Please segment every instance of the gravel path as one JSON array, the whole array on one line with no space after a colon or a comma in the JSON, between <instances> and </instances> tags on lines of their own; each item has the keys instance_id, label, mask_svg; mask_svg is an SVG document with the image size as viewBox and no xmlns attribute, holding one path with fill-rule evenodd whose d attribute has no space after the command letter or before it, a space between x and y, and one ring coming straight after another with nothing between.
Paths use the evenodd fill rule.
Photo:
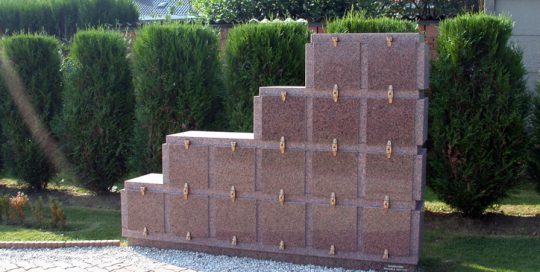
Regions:
<instances>
[{"instance_id":1,"label":"gravel path","mask_svg":"<svg viewBox=\"0 0 540 272\"><path fill-rule=\"evenodd\" d=\"M165 250L137 247L101 247L99 248L70 248L48 249L0 249L0 272L7 271L89 271L93 272L106 271L182 271L186 272L201 271L215 272L234 271L259 271L264 272L268 271L299 272L317 271L326 272L337 272L352 271L336 268L332 269L308 265L297 265L285 263L236 257L217 256L201 253L173 250Z\"/></svg>"}]
</instances>

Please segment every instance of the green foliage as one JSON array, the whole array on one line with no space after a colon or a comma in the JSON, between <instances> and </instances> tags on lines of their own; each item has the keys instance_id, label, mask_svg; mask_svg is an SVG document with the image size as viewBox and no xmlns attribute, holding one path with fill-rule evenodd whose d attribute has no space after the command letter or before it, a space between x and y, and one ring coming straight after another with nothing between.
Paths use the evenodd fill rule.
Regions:
<instances>
[{"instance_id":1,"label":"green foliage","mask_svg":"<svg viewBox=\"0 0 540 272\"><path fill-rule=\"evenodd\" d=\"M59 44L54 38L40 35L28 34L10 36L3 41L3 46L7 56L11 61L15 71L22 81L22 85L8 90L7 84L17 85L18 81L14 77L7 75L0 77L0 118L2 122L2 133L4 141L1 147L5 166L7 172L38 190L45 189L48 182L55 172L54 168L47 158L39 143L46 132L31 132L27 127L26 122L39 122L44 128L49 129L52 121L60 110L61 105L60 98L62 79L60 71L60 56L58 52ZM26 97L28 103L32 109L17 107L11 95L18 97ZM31 111L35 112L36 116L31 115Z\"/></svg>"},{"instance_id":2,"label":"green foliage","mask_svg":"<svg viewBox=\"0 0 540 272\"><path fill-rule=\"evenodd\" d=\"M57 199L53 197L49 197L48 202L49 210L50 208L51 219L50 223L53 228L57 228L64 229L66 225L66 217L65 215L63 206L61 202Z\"/></svg>"},{"instance_id":3,"label":"green foliage","mask_svg":"<svg viewBox=\"0 0 540 272\"><path fill-rule=\"evenodd\" d=\"M356 12L349 12L347 15L340 19L329 21L326 26L327 33L374 33L397 32L416 32L417 27L414 22L404 20L385 17L373 18L367 18L364 13Z\"/></svg>"},{"instance_id":4,"label":"green foliage","mask_svg":"<svg viewBox=\"0 0 540 272\"><path fill-rule=\"evenodd\" d=\"M477 1L469 0L455 0L451 1L445 0L383 0L379 1L367 0L282 0L257 1L235 0L195 0L191 2L195 9L210 21L224 23L246 22L252 19L277 18L289 17L305 19L311 22L323 21L329 18L338 18L344 16L348 10L363 10L369 17L387 16L406 19L412 19L435 20L447 17L452 17L464 11L478 10Z\"/></svg>"},{"instance_id":5,"label":"green foliage","mask_svg":"<svg viewBox=\"0 0 540 272\"><path fill-rule=\"evenodd\" d=\"M64 151L74 166L78 180L85 187L97 193L107 193L113 185L127 174L127 158L129 154L129 141L132 132L134 103L132 81L127 55L126 43L119 33L99 29L78 32L74 37L69 58L64 65L65 77L65 86L63 95L64 107L62 116L58 130L64 144Z\"/></svg>"},{"instance_id":6,"label":"green foliage","mask_svg":"<svg viewBox=\"0 0 540 272\"><path fill-rule=\"evenodd\" d=\"M134 151L132 159L133 170L138 173L161 172L161 147L166 135L187 130L200 130L209 128L213 124L215 113L218 109L217 98L220 87L218 49L217 33L209 27L195 24L170 24L162 25L152 24L145 27L139 32L133 48L133 60L134 80L136 103L136 123L134 133Z\"/></svg>"},{"instance_id":7,"label":"green foliage","mask_svg":"<svg viewBox=\"0 0 540 272\"><path fill-rule=\"evenodd\" d=\"M488 207L499 202L508 195L509 191L517 185L523 177L527 153L527 138L524 127L529 108L529 99L523 78L525 71L523 66L521 52L508 44L512 29L512 22L510 18L493 16L485 14L470 14L442 22L439 27L438 49L439 57L433 62L432 77L432 86L433 98L430 109L430 134L432 146L428 157L430 169L429 185L441 199L467 216L478 216Z\"/></svg>"},{"instance_id":8,"label":"green foliage","mask_svg":"<svg viewBox=\"0 0 540 272\"><path fill-rule=\"evenodd\" d=\"M0 225L4 219L7 220L9 216L9 204L10 206L9 197L7 194L0 196Z\"/></svg>"},{"instance_id":9,"label":"green foliage","mask_svg":"<svg viewBox=\"0 0 540 272\"><path fill-rule=\"evenodd\" d=\"M532 147L530 152L528 169L529 175L532 181L536 183L536 190L540 195L540 79L537 83L536 94L533 98L533 108L532 121L531 144Z\"/></svg>"},{"instance_id":10,"label":"green foliage","mask_svg":"<svg viewBox=\"0 0 540 272\"><path fill-rule=\"evenodd\" d=\"M31 205L31 210L37 225L40 226L44 225L43 224L44 218L44 204L43 199L40 195L37 200L36 199L33 205Z\"/></svg>"},{"instance_id":11,"label":"green foliage","mask_svg":"<svg viewBox=\"0 0 540 272\"><path fill-rule=\"evenodd\" d=\"M96 26L103 24L115 25L117 23L128 23L133 24L137 22L138 18L138 12L135 6L131 0L2 0L0 3L0 31L9 34L21 31L30 32L44 32L58 37L69 38L77 31L77 26L82 27Z\"/></svg>"},{"instance_id":12,"label":"green foliage","mask_svg":"<svg viewBox=\"0 0 540 272\"><path fill-rule=\"evenodd\" d=\"M229 32L228 41L224 52L225 68L225 81L227 93L225 100L225 108L230 130L236 131L252 131L253 119L253 96L258 95L259 86L292 85L304 85L304 49L309 37L309 32L305 23L279 23L253 23L236 26Z\"/></svg>"}]
</instances>

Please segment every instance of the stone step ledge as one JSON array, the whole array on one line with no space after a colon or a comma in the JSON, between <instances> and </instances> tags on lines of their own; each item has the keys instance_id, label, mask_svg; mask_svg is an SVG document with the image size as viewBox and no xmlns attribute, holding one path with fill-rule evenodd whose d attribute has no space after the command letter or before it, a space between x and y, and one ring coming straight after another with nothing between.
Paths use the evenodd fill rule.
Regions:
<instances>
[{"instance_id":1,"label":"stone step ledge","mask_svg":"<svg viewBox=\"0 0 540 272\"><path fill-rule=\"evenodd\" d=\"M71 241L18 241L4 242L0 242L0 248L52 248L75 247L95 247L116 246L120 246L120 240L73 240Z\"/></svg>"}]
</instances>

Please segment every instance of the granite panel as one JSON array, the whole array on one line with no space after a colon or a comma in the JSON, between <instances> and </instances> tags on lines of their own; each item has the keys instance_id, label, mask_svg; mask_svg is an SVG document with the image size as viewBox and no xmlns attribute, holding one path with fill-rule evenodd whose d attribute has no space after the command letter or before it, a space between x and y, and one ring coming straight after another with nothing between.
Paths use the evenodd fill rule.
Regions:
<instances>
[{"instance_id":1,"label":"granite panel","mask_svg":"<svg viewBox=\"0 0 540 272\"><path fill-rule=\"evenodd\" d=\"M261 209L260 220L262 235L262 243L266 245L275 245L277 249L281 240L283 240L286 248L291 247L305 247L305 204L297 204L287 203L283 206L277 203L261 203Z\"/></svg>"},{"instance_id":2,"label":"granite panel","mask_svg":"<svg viewBox=\"0 0 540 272\"><path fill-rule=\"evenodd\" d=\"M233 236L237 236L237 243L256 243L257 236L256 231L256 219L257 217L256 202L247 200L237 200L233 202L230 200L215 200L217 208L216 221L216 238L222 240L231 241Z\"/></svg>"},{"instance_id":3,"label":"granite panel","mask_svg":"<svg viewBox=\"0 0 540 272\"><path fill-rule=\"evenodd\" d=\"M331 192L335 192L338 203L340 198L357 198L358 170L358 153L342 152L338 152L336 157L333 157L331 152L313 152L313 169L312 186L309 187L312 188L311 194L324 197L330 198Z\"/></svg>"},{"instance_id":4,"label":"granite panel","mask_svg":"<svg viewBox=\"0 0 540 272\"><path fill-rule=\"evenodd\" d=\"M349 252L356 251L358 238L357 237L357 207L329 206L323 206L317 205L313 207L313 245L315 248L329 250L331 245L335 245L336 254L343 252Z\"/></svg>"},{"instance_id":5,"label":"granite panel","mask_svg":"<svg viewBox=\"0 0 540 272\"><path fill-rule=\"evenodd\" d=\"M313 141L316 142L331 144L333 139L338 139L338 144L348 144L353 145L359 143L361 103L360 99L341 99L335 102L330 98L313 98Z\"/></svg>"},{"instance_id":6,"label":"granite panel","mask_svg":"<svg viewBox=\"0 0 540 272\"><path fill-rule=\"evenodd\" d=\"M128 229L142 232L145 227L148 229L150 236L154 233L164 233L164 198L163 193L146 192L144 196L139 192L133 191L126 191L127 199L127 212L129 213L127 225Z\"/></svg>"},{"instance_id":7,"label":"granite panel","mask_svg":"<svg viewBox=\"0 0 540 272\"><path fill-rule=\"evenodd\" d=\"M233 152L230 147L226 148L213 148L212 153L213 159L210 167L211 171L212 177L216 182L216 189L226 191L230 190L231 186L235 186L235 188L240 195L243 192L251 192L255 191L255 169L256 165L254 148L243 148L237 147L236 151Z\"/></svg>"},{"instance_id":8,"label":"granite panel","mask_svg":"<svg viewBox=\"0 0 540 272\"><path fill-rule=\"evenodd\" d=\"M415 126L416 100L394 99L393 103L389 104L387 100L381 99L369 99L367 103L367 144L372 146L377 145L386 145L390 139L393 147L412 147L416 146L415 131Z\"/></svg>"},{"instance_id":9,"label":"granite panel","mask_svg":"<svg viewBox=\"0 0 540 272\"><path fill-rule=\"evenodd\" d=\"M393 35L393 42L391 47L387 46L386 35L378 37L378 39L371 39L368 44L368 53L369 57L368 64L368 74L369 90L387 90L389 85L393 86L395 92L417 90L417 44L418 38L415 34L409 37L405 36L397 36Z\"/></svg>"},{"instance_id":10,"label":"granite panel","mask_svg":"<svg viewBox=\"0 0 540 272\"><path fill-rule=\"evenodd\" d=\"M359 91L361 87L361 44L353 42L340 42L338 46L334 47L332 43L314 44L313 60L314 66L314 89L321 91L328 91L330 94L336 83L341 91Z\"/></svg>"},{"instance_id":11,"label":"granite panel","mask_svg":"<svg viewBox=\"0 0 540 272\"><path fill-rule=\"evenodd\" d=\"M376 254L382 256L386 248L390 257L397 256L410 256L411 226L411 211L384 210L379 208L364 208L362 214L362 230L363 252L367 254Z\"/></svg>"},{"instance_id":12,"label":"granite panel","mask_svg":"<svg viewBox=\"0 0 540 272\"><path fill-rule=\"evenodd\" d=\"M176 195L168 194L166 197L166 213L170 232L182 238L186 236L187 232L190 232L193 239L209 237L209 218L208 216L209 212L208 197L204 196L194 196L190 195L188 199L184 199L183 195Z\"/></svg>"},{"instance_id":13,"label":"granite panel","mask_svg":"<svg viewBox=\"0 0 540 272\"><path fill-rule=\"evenodd\" d=\"M176 144L169 144L168 150L169 152L169 163L170 167L169 172L169 176L170 186L182 189L185 183L189 184L190 189L208 189L208 169L209 151L207 146L191 146L186 150L183 144L182 145Z\"/></svg>"},{"instance_id":14,"label":"granite panel","mask_svg":"<svg viewBox=\"0 0 540 272\"><path fill-rule=\"evenodd\" d=\"M305 152L289 150L282 154L278 150L268 149L262 149L261 190L265 193L273 195L277 195L282 188L286 195L303 195L305 190Z\"/></svg>"},{"instance_id":15,"label":"granite panel","mask_svg":"<svg viewBox=\"0 0 540 272\"><path fill-rule=\"evenodd\" d=\"M262 96L262 140L271 141L278 141L284 135L286 142L304 142L306 139L306 98L303 97L287 95L286 102L282 101L280 96Z\"/></svg>"},{"instance_id":16,"label":"granite panel","mask_svg":"<svg viewBox=\"0 0 540 272\"><path fill-rule=\"evenodd\" d=\"M385 154L367 154L366 158L365 177L365 194L367 199L383 200L387 194L390 200L407 201L412 201L413 195L414 167L415 167L416 155L395 155L388 159Z\"/></svg>"}]
</instances>

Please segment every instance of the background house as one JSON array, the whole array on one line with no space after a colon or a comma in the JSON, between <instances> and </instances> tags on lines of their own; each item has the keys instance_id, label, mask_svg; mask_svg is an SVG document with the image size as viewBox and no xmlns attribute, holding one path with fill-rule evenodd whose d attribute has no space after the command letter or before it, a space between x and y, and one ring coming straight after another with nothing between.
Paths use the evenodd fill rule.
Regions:
<instances>
[{"instance_id":1,"label":"background house","mask_svg":"<svg viewBox=\"0 0 540 272\"><path fill-rule=\"evenodd\" d=\"M167 19L176 20L188 20L197 18L194 14L189 0L133 0L135 5L138 7L140 14L139 21L143 23L150 21L162 21Z\"/></svg>"},{"instance_id":2,"label":"background house","mask_svg":"<svg viewBox=\"0 0 540 272\"><path fill-rule=\"evenodd\" d=\"M540 9L540 1L536 0L485 0L485 10L491 12L498 14L510 15L515 23L511 41L516 43L523 51L523 59L527 72L527 85L530 90L535 90L535 84L538 78L538 73L540 69L540 18L537 13Z\"/></svg>"}]
</instances>

